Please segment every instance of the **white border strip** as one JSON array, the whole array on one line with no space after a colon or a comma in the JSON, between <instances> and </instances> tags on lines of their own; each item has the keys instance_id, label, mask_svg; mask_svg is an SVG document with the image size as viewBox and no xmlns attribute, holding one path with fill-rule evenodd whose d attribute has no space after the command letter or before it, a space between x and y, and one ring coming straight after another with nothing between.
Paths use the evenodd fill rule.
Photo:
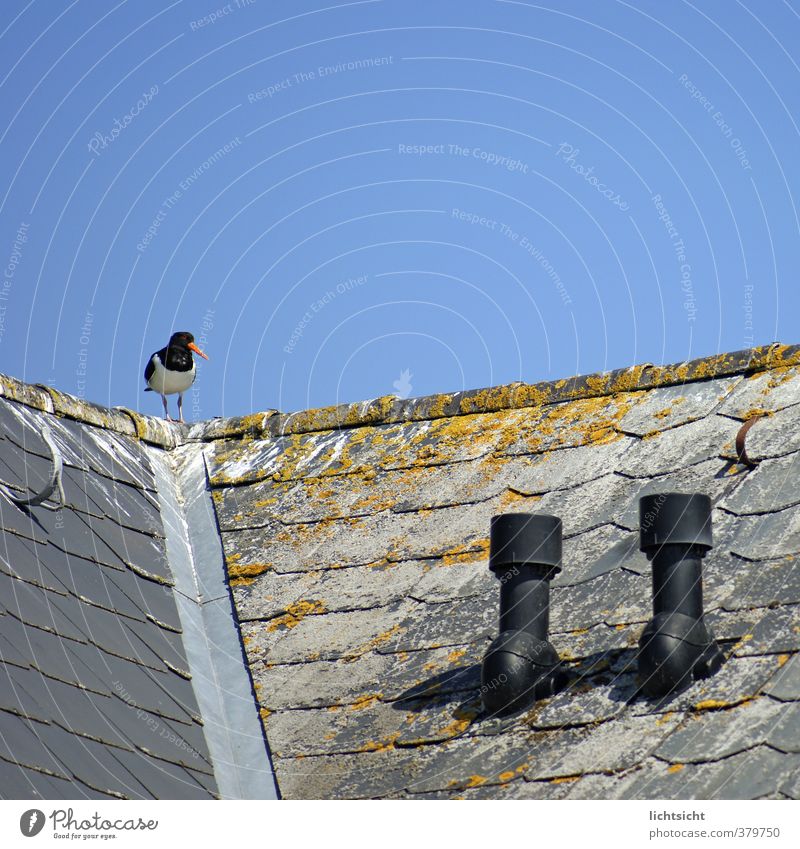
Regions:
<instances>
[{"instance_id":1,"label":"white border strip","mask_svg":"<svg viewBox=\"0 0 800 849\"><path fill-rule=\"evenodd\" d=\"M224 799L279 799L278 792L267 744L257 707L225 576L223 552L203 459L203 446L189 445L168 453L156 448L145 447L155 475L168 557L175 583L175 597L182 627L184 644L220 796Z\"/></svg>"}]
</instances>

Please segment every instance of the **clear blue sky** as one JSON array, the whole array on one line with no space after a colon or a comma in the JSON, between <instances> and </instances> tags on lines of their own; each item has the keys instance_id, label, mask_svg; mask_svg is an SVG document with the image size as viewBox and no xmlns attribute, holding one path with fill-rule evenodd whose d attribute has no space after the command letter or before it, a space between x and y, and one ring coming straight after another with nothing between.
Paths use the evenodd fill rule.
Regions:
<instances>
[{"instance_id":1,"label":"clear blue sky","mask_svg":"<svg viewBox=\"0 0 800 849\"><path fill-rule=\"evenodd\" d=\"M192 330L209 356L184 404L188 419L235 415L276 407L287 411L391 394L420 395L520 381L531 382L647 362L671 362L775 341L798 342L800 47L800 2L702 2L457 2L260 0L137 0L4 0L0 42L2 133L0 137L0 371L96 401L161 414L159 397L142 393L144 360L176 330Z\"/></svg>"}]
</instances>

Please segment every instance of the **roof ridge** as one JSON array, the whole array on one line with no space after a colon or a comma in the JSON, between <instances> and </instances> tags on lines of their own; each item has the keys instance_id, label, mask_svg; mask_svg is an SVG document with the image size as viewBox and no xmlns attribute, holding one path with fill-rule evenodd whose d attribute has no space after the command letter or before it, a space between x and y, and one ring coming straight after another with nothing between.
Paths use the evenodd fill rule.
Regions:
<instances>
[{"instance_id":1,"label":"roof ridge","mask_svg":"<svg viewBox=\"0 0 800 849\"><path fill-rule=\"evenodd\" d=\"M619 369L529 384L518 382L492 387L404 399L391 395L364 401L287 413L271 410L240 417L212 419L190 424L186 430L178 424L121 407L108 408L68 394L42 384L30 384L0 373L0 396L39 410L76 420L169 449L188 443L249 436L272 437L370 425L421 421L462 415L553 404L587 398L607 396L624 391L635 391L800 365L800 345L776 344L715 355L663 366L646 363Z\"/></svg>"}]
</instances>

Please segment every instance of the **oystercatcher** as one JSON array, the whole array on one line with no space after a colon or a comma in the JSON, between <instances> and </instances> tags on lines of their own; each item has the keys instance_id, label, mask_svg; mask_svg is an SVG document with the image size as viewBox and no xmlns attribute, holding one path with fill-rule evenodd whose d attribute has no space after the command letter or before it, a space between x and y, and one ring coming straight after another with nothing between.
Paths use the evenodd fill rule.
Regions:
<instances>
[{"instance_id":1,"label":"oystercatcher","mask_svg":"<svg viewBox=\"0 0 800 849\"><path fill-rule=\"evenodd\" d=\"M149 359L144 372L144 377L148 385L145 391L156 391L161 395L166 420L173 421L168 414L167 395L178 393L178 402L179 422L183 422L182 405L182 395L195 381L195 365L191 351L208 360L208 356L195 345L193 335L188 332L175 332L170 338L168 345L155 353Z\"/></svg>"}]
</instances>

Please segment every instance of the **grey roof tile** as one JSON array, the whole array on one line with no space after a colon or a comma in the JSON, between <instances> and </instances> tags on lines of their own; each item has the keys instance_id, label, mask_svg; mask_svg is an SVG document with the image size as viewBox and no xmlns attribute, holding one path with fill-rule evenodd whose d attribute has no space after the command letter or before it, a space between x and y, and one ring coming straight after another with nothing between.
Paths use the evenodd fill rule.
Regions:
<instances>
[{"instance_id":1,"label":"grey roof tile","mask_svg":"<svg viewBox=\"0 0 800 849\"><path fill-rule=\"evenodd\" d=\"M777 604L800 604L800 560L792 555L777 560L765 562L753 562L729 554L721 547L706 558L704 569L705 595L708 607L719 605L728 610L761 608Z\"/></svg>"},{"instance_id":2,"label":"grey roof tile","mask_svg":"<svg viewBox=\"0 0 800 849\"><path fill-rule=\"evenodd\" d=\"M69 778L69 774L57 758L44 746L39 737L39 731L45 726L41 723L35 722L0 710L0 757L10 762L40 769L62 778Z\"/></svg>"},{"instance_id":3,"label":"grey roof tile","mask_svg":"<svg viewBox=\"0 0 800 849\"><path fill-rule=\"evenodd\" d=\"M761 746L753 750L725 759L716 764L702 767L705 773L702 777L706 785L700 798L740 799L755 799L768 795L777 786L783 786L785 780L800 768L800 759L796 756L787 756L767 746Z\"/></svg>"},{"instance_id":4,"label":"grey roof tile","mask_svg":"<svg viewBox=\"0 0 800 849\"><path fill-rule=\"evenodd\" d=\"M62 681L106 695L110 694L110 684L103 678L102 669L91 669L79 660L82 644L36 628L25 628L21 640L28 654L29 664L51 678L56 678Z\"/></svg>"},{"instance_id":5,"label":"grey roof tile","mask_svg":"<svg viewBox=\"0 0 800 849\"><path fill-rule=\"evenodd\" d=\"M789 509L783 511L755 516L740 517L736 524L735 534L730 543L730 550L739 555L750 560L763 560L800 554L800 512Z\"/></svg>"},{"instance_id":6,"label":"grey roof tile","mask_svg":"<svg viewBox=\"0 0 800 849\"><path fill-rule=\"evenodd\" d=\"M747 433L745 445L748 457L753 461L760 461L770 458L782 457L800 450L800 434L797 427L798 418L800 411L797 406L793 406L781 410L771 415L763 417L756 422Z\"/></svg>"},{"instance_id":7,"label":"grey roof tile","mask_svg":"<svg viewBox=\"0 0 800 849\"><path fill-rule=\"evenodd\" d=\"M485 563L444 563L440 560L431 560L383 564L377 564L371 567L328 570L313 573L291 574L268 572L256 579L253 585L236 590L235 594L239 603L240 619L262 618L282 615L304 600L314 603L326 611L340 611L364 609L391 604L408 597L434 603L482 593L493 581Z\"/></svg>"},{"instance_id":8,"label":"grey roof tile","mask_svg":"<svg viewBox=\"0 0 800 849\"><path fill-rule=\"evenodd\" d=\"M304 708L362 704L378 698L388 702L402 698L424 697L475 689L479 671L478 666L488 641L460 646L389 654L367 653L353 660L315 661L285 665L254 665L252 670L262 703L270 711L292 708Z\"/></svg>"},{"instance_id":9,"label":"grey roof tile","mask_svg":"<svg viewBox=\"0 0 800 849\"><path fill-rule=\"evenodd\" d=\"M620 465L620 459L638 440L620 435L607 442L591 443L528 457L517 457L512 463L496 468L496 473L504 474L509 486L525 495L543 494L579 486L617 470Z\"/></svg>"},{"instance_id":10,"label":"grey roof tile","mask_svg":"<svg viewBox=\"0 0 800 849\"><path fill-rule=\"evenodd\" d=\"M179 766L165 761L155 761L137 752L115 751L114 755L120 763L136 776L145 786L150 794L158 799L200 799L213 798L216 794L216 787L212 781L213 790L209 790L199 783L194 774ZM202 781L202 774L198 774Z\"/></svg>"},{"instance_id":11,"label":"grey roof tile","mask_svg":"<svg viewBox=\"0 0 800 849\"><path fill-rule=\"evenodd\" d=\"M166 668L183 673L181 677L189 677L188 663L182 641L181 636L158 626L150 622L144 623L133 621L123 621L123 626L134 634L133 645L138 646L140 642L163 662Z\"/></svg>"},{"instance_id":12,"label":"grey roof tile","mask_svg":"<svg viewBox=\"0 0 800 849\"><path fill-rule=\"evenodd\" d=\"M68 446L72 457L81 458L78 467L88 469L123 483L150 490L155 492L155 482L150 464L144 451L136 441L113 433L107 430L89 427L65 418L47 418L56 443Z\"/></svg>"},{"instance_id":13,"label":"grey roof tile","mask_svg":"<svg viewBox=\"0 0 800 849\"><path fill-rule=\"evenodd\" d=\"M26 667L30 664L27 655L27 651L24 655L21 649L22 647L17 645L14 638L24 627L17 619L4 613L0 613L0 662Z\"/></svg>"},{"instance_id":14,"label":"grey roof tile","mask_svg":"<svg viewBox=\"0 0 800 849\"><path fill-rule=\"evenodd\" d=\"M23 668L8 664L4 664L0 669L0 709L17 713L32 718L45 720L47 711L43 709L41 694L45 691L39 675L29 667Z\"/></svg>"},{"instance_id":15,"label":"grey roof tile","mask_svg":"<svg viewBox=\"0 0 800 849\"><path fill-rule=\"evenodd\" d=\"M755 373L740 381L719 408L719 412L744 420L752 416L755 411L766 411L775 412L800 402L800 381L797 368L787 368Z\"/></svg>"},{"instance_id":16,"label":"grey roof tile","mask_svg":"<svg viewBox=\"0 0 800 849\"><path fill-rule=\"evenodd\" d=\"M60 591L68 592L81 600L117 613L126 617L145 620L145 615L137 605L119 587L119 583L125 583L128 574L108 568L94 562L75 556L67 556L63 558L64 567L59 573Z\"/></svg>"},{"instance_id":17,"label":"grey roof tile","mask_svg":"<svg viewBox=\"0 0 800 849\"><path fill-rule=\"evenodd\" d=\"M290 758L276 758L274 764L278 781L284 798L299 799L360 798L376 798L388 795L399 787L415 787L415 777L423 770L423 759L418 751L392 749L367 754Z\"/></svg>"},{"instance_id":18,"label":"grey roof tile","mask_svg":"<svg viewBox=\"0 0 800 849\"><path fill-rule=\"evenodd\" d=\"M733 655L740 656L783 653L797 651L800 647L800 632L797 628L797 624L800 619L800 605L790 605L773 609L769 608L751 611L751 626L747 629L733 649Z\"/></svg>"},{"instance_id":19,"label":"grey roof tile","mask_svg":"<svg viewBox=\"0 0 800 849\"><path fill-rule=\"evenodd\" d=\"M90 739L80 737L54 725L46 725L37 729L40 740L70 772L72 776L90 788L100 792L124 798L152 798L132 774L128 772L112 754L113 749Z\"/></svg>"},{"instance_id":20,"label":"grey roof tile","mask_svg":"<svg viewBox=\"0 0 800 849\"><path fill-rule=\"evenodd\" d=\"M398 514L389 511L355 520L337 520L309 525L273 526L263 529L222 533L226 560L238 570L250 564L265 570L268 566L280 572L314 571L322 565L339 567L368 564L386 560L395 561L426 559L485 548L490 517L503 505L495 499L477 504L443 508L437 510ZM529 503L524 499L514 503L515 509L524 510ZM535 500L531 500L529 506L536 510ZM320 562L324 550L324 564Z\"/></svg>"},{"instance_id":21,"label":"grey roof tile","mask_svg":"<svg viewBox=\"0 0 800 849\"><path fill-rule=\"evenodd\" d=\"M785 764L786 757L780 762L781 770L784 776L778 786L781 792L791 799L800 799L800 758L794 755L791 759L793 770L788 770ZM771 786L775 787L775 781Z\"/></svg>"},{"instance_id":22,"label":"grey roof tile","mask_svg":"<svg viewBox=\"0 0 800 849\"><path fill-rule=\"evenodd\" d=\"M121 526L109 519L86 516L83 520L90 530L92 539L96 542L100 539L99 545L112 551L118 559L139 574L150 577L159 582L172 583L172 575L167 559L163 540Z\"/></svg>"},{"instance_id":23,"label":"grey roof tile","mask_svg":"<svg viewBox=\"0 0 800 849\"><path fill-rule=\"evenodd\" d=\"M783 705L784 709L781 713L777 721L768 731L766 741L770 746L783 752L796 754L800 753L800 704L794 703L788 705Z\"/></svg>"},{"instance_id":24,"label":"grey roof tile","mask_svg":"<svg viewBox=\"0 0 800 849\"><path fill-rule=\"evenodd\" d=\"M571 587L554 587L551 591L550 623L552 632L581 630L603 623L608 625L627 624L648 621L652 614L651 590L649 577L618 569Z\"/></svg>"},{"instance_id":25,"label":"grey roof tile","mask_svg":"<svg viewBox=\"0 0 800 849\"><path fill-rule=\"evenodd\" d=\"M550 630L551 641L557 649L561 658L567 661L574 661L606 657L611 661L616 658L621 669L625 665L624 660L629 655L632 648L636 646L643 627L640 622L625 626L621 625L612 626L601 623L587 628L581 628L569 631Z\"/></svg>"},{"instance_id":26,"label":"grey roof tile","mask_svg":"<svg viewBox=\"0 0 800 849\"><path fill-rule=\"evenodd\" d=\"M800 701L800 655L794 654L764 686L763 691L774 698L784 701Z\"/></svg>"},{"instance_id":27,"label":"grey roof tile","mask_svg":"<svg viewBox=\"0 0 800 849\"><path fill-rule=\"evenodd\" d=\"M179 686L183 679L171 672L162 672L113 656L106 656L105 660L113 686L116 690L121 683L126 691L125 700L134 706L150 713L184 722L191 721L191 716L186 709L179 704L178 697L172 699L169 689Z\"/></svg>"},{"instance_id":28,"label":"grey roof tile","mask_svg":"<svg viewBox=\"0 0 800 849\"><path fill-rule=\"evenodd\" d=\"M0 495L0 529L5 533L10 532L40 543L46 543L46 532L36 517L10 502L5 496Z\"/></svg>"},{"instance_id":29,"label":"grey roof tile","mask_svg":"<svg viewBox=\"0 0 800 849\"><path fill-rule=\"evenodd\" d=\"M619 775L592 775L584 777L573 785L567 798L574 799L750 799L762 797L784 781L800 763L765 746L760 746L752 750L738 754L714 763L672 765L653 759L646 760L641 766Z\"/></svg>"},{"instance_id":30,"label":"grey roof tile","mask_svg":"<svg viewBox=\"0 0 800 849\"><path fill-rule=\"evenodd\" d=\"M111 578L129 597L149 620L161 623L171 630L177 632L181 631L181 624L172 587L156 582L142 579L130 570L123 574L112 574Z\"/></svg>"},{"instance_id":31,"label":"grey roof tile","mask_svg":"<svg viewBox=\"0 0 800 849\"><path fill-rule=\"evenodd\" d=\"M727 418L712 414L700 420L679 426L667 431L657 433L633 445L621 458L618 471L633 477L651 477L687 468L731 451L738 427L736 423Z\"/></svg>"},{"instance_id":32,"label":"grey roof tile","mask_svg":"<svg viewBox=\"0 0 800 849\"><path fill-rule=\"evenodd\" d=\"M590 531L586 531L563 541L563 553L562 570L551 582L551 587L568 587L587 581L621 568L643 574L650 574L650 567L644 554L639 551L639 542L638 533L623 530L614 525L605 525Z\"/></svg>"},{"instance_id":33,"label":"grey roof tile","mask_svg":"<svg viewBox=\"0 0 800 849\"><path fill-rule=\"evenodd\" d=\"M189 728L181 725L174 725L163 717L137 707L131 699L124 682L120 682L119 697L105 706L105 716L114 736L113 742L124 747L134 746L142 752L165 761L191 768L197 771L210 771L211 769L205 758L190 745L176 729L182 729L188 736L191 732Z\"/></svg>"},{"instance_id":34,"label":"grey roof tile","mask_svg":"<svg viewBox=\"0 0 800 849\"><path fill-rule=\"evenodd\" d=\"M657 392L646 392L642 401L621 418L618 425L621 430L641 437L658 431L662 431L703 418L722 405L737 385L743 380L740 376L709 381L690 383L662 388Z\"/></svg>"},{"instance_id":35,"label":"grey roof tile","mask_svg":"<svg viewBox=\"0 0 800 849\"><path fill-rule=\"evenodd\" d=\"M114 552L93 532L93 528L82 519L83 514L64 508L56 513L42 510L36 512L36 522L46 536L46 542L61 551L118 568L124 568L124 564L118 555ZM92 519L93 522L103 523L103 519Z\"/></svg>"},{"instance_id":36,"label":"grey roof tile","mask_svg":"<svg viewBox=\"0 0 800 849\"><path fill-rule=\"evenodd\" d=\"M682 693L666 697L661 700L639 700L632 707L633 713L664 713L685 710L713 710L732 706L749 700L760 693L763 687L780 666L781 662L777 656L729 658L712 678L699 680Z\"/></svg>"},{"instance_id":37,"label":"grey roof tile","mask_svg":"<svg viewBox=\"0 0 800 849\"><path fill-rule=\"evenodd\" d=\"M739 486L729 495L719 502L719 506L738 515L748 515L778 511L800 504L800 453L793 453L780 458L765 460L745 476Z\"/></svg>"},{"instance_id":38,"label":"grey roof tile","mask_svg":"<svg viewBox=\"0 0 800 849\"><path fill-rule=\"evenodd\" d=\"M456 599L448 604L409 607L406 617L400 621L396 631L375 648L380 652L416 651L420 649L462 645L471 641L482 640L496 633L498 611L494 599L479 596Z\"/></svg>"},{"instance_id":39,"label":"grey roof tile","mask_svg":"<svg viewBox=\"0 0 800 849\"><path fill-rule=\"evenodd\" d=\"M5 533L0 536L0 571L9 576L19 578L23 581L60 592L66 592L64 584L53 570L48 568L44 559L37 556L38 552L46 546L39 546L31 540L9 533Z\"/></svg>"},{"instance_id":40,"label":"grey roof tile","mask_svg":"<svg viewBox=\"0 0 800 849\"><path fill-rule=\"evenodd\" d=\"M9 578L0 572L0 585L4 598L3 605L10 614L24 623L56 633L63 637L78 640L85 640L86 638L82 631L69 616L65 614L62 605L69 607L69 601L66 597L28 584L23 581Z\"/></svg>"},{"instance_id":41,"label":"grey roof tile","mask_svg":"<svg viewBox=\"0 0 800 849\"><path fill-rule=\"evenodd\" d=\"M314 615L296 616L284 622L277 620L265 623L242 623L241 628L250 664L266 659L271 663L296 662L303 660L337 659L344 657L356 657L383 646L401 632L401 624L404 620L408 604L404 603L384 609L378 617L374 610L327 614L323 616Z\"/></svg>"},{"instance_id":42,"label":"grey roof tile","mask_svg":"<svg viewBox=\"0 0 800 849\"><path fill-rule=\"evenodd\" d=\"M684 724L664 741L655 752L656 756L673 763L701 763L707 761L718 760L767 742L786 716L789 706L765 697L728 709L705 711L688 718Z\"/></svg>"},{"instance_id":43,"label":"grey roof tile","mask_svg":"<svg viewBox=\"0 0 800 849\"><path fill-rule=\"evenodd\" d=\"M678 724L679 718L674 716L654 717L638 717L626 715L616 720L605 722L593 729L568 729L557 734L558 744L551 746L542 757L538 757L525 775L530 778L548 778L614 771L630 768L641 762L657 748L661 740L668 736Z\"/></svg>"},{"instance_id":44,"label":"grey roof tile","mask_svg":"<svg viewBox=\"0 0 800 849\"><path fill-rule=\"evenodd\" d=\"M406 793L386 796L387 799L398 798L441 800L485 800L536 799L554 800L566 797L572 779L559 779L530 782L518 775L498 783L483 784L458 790L441 790L422 793Z\"/></svg>"},{"instance_id":45,"label":"grey roof tile","mask_svg":"<svg viewBox=\"0 0 800 849\"><path fill-rule=\"evenodd\" d=\"M41 799L58 800L65 799L86 798L87 794L76 789L72 781L53 776L0 759L0 799L6 800L17 799Z\"/></svg>"},{"instance_id":46,"label":"grey roof tile","mask_svg":"<svg viewBox=\"0 0 800 849\"><path fill-rule=\"evenodd\" d=\"M554 728L574 727L593 724L619 716L627 709L627 701L633 697L637 690L636 677L632 671L623 674L601 673L575 682L553 697L535 706L526 719L530 727L540 730Z\"/></svg>"},{"instance_id":47,"label":"grey roof tile","mask_svg":"<svg viewBox=\"0 0 800 849\"><path fill-rule=\"evenodd\" d=\"M89 471L65 466L62 477L68 503L72 503L81 511L94 516L104 516L126 527L155 535L163 535L163 528L156 500L151 492L110 479Z\"/></svg>"},{"instance_id":48,"label":"grey roof tile","mask_svg":"<svg viewBox=\"0 0 800 849\"><path fill-rule=\"evenodd\" d=\"M52 462L49 456L41 457L26 451L11 440L3 439L0 443L0 455L3 460L3 467L11 473L5 482L13 487L22 489L26 495L41 491L49 481L52 473Z\"/></svg>"}]
</instances>

